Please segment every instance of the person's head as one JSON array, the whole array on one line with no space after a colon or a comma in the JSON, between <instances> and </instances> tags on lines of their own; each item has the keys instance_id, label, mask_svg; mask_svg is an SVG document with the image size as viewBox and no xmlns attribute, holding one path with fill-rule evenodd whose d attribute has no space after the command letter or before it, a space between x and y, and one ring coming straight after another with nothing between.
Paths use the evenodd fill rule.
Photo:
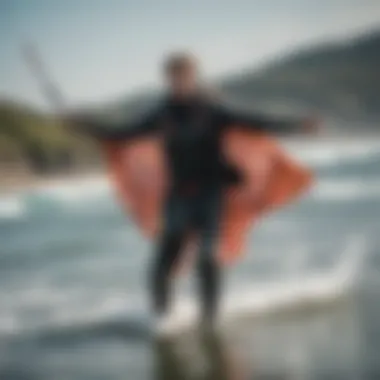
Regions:
<instances>
[{"instance_id":1,"label":"person's head","mask_svg":"<svg viewBox=\"0 0 380 380\"><path fill-rule=\"evenodd\" d=\"M198 65L195 58L191 54L187 53L179 52L170 55L164 62L164 72L171 94L177 97L185 97L193 95L197 90L199 83L199 78Z\"/></svg>"}]
</instances>

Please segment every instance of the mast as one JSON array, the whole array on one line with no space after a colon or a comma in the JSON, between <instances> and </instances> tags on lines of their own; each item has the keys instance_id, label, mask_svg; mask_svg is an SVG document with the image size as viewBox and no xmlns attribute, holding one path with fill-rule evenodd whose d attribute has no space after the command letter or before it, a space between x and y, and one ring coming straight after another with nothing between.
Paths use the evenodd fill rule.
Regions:
<instances>
[{"instance_id":1,"label":"mast","mask_svg":"<svg viewBox=\"0 0 380 380\"><path fill-rule=\"evenodd\" d=\"M22 47L22 51L24 59L32 75L36 80L41 90L42 94L46 100L53 108L55 112L63 112L66 103L62 92L58 85L54 82L47 69L36 46L32 43L29 42Z\"/></svg>"}]
</instances>

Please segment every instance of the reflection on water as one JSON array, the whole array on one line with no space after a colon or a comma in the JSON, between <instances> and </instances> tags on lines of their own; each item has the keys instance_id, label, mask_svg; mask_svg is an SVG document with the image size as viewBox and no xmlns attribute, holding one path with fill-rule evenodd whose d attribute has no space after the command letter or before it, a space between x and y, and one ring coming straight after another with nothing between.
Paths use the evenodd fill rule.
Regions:
<instances>
[{"instance_id":1,"label":"reflection on water","mask_svg":"<svg viewBox=\"0 0 380 380\"><path fill-rule=\"evenodd\" d=\"M155 342L153 346L155 366L153 370L153 380L191 379L209 380L288 379L361 379L364 344L363 330L356 308L351 305L342 305L341 307L312 314L282 316L231 325L229 329L221 334L191 334Z\"/></svg>"},{"instance_id":2,"label":"reflection on water","mask_svg":"<svg viewBox=\"0 0 380 380\"><path fill-rule=\"evenodd\" d=\"M196 342L189 342L185 343L174 340L166 340L158 341L154 344L155 362L154 374L153 378L156 380L185 379L219 380L240 380L249 379L246 364L242 359L242 353L237 351L229 341L217 333L199 335Z\"/></svg>"}]
</instances>

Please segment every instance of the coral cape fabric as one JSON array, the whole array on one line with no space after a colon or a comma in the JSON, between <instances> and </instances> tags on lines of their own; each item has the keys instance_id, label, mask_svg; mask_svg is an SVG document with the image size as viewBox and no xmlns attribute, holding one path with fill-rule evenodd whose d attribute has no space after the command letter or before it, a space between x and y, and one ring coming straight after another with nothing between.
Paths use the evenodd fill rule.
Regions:
<instances>
[{"instance_id":1,"label":"coral cape fabric","mask_svg":"<svg viewBox=\"0 0 380 380\"><path fill-rule=\"evenodd\" d=\"M289 157L271 137L237 128L232 128L223 137L223 148L226 158L231 165L236 167L242 177L242 182L226 189L222 213L218 249L218 258L224 264L232 263L241 256L247 234L250 228L262 215L271 210L287 204L293 200L308 188L311 182L311 173ZM164 151L159 137L132 140L127 143L101 143L107 162L110 176L117 194L125 209L144 233L153 239L159 232L162 220L162 215L161 211L169 181L166 171ZM194 239L190 238L189 243L189 250Z\"/></svg>"}]
</instances>

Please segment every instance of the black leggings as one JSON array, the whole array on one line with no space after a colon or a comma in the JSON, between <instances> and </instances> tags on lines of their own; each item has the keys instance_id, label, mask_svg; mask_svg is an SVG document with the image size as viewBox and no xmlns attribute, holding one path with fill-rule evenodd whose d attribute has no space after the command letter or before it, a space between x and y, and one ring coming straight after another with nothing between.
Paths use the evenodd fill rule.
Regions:
<instances>
[{"instance_id":1,"label":"black leggings","mask_svg":"<svg viewBox=\"0 0 380 380\"><path fill-rule=\"evenodd\" d=\"M170 195L165 206L164 215L164 226L154 261L151 287L152 291L153 307L156 313L161 314L166 312L169 306L170 296L170 283L175 265L180 261L187 232L190 230L195 231L198 235L199 249L197 259L197 268L200 284L200 293L203 317L209 319L213 317L218 308L219 278L219 272L218 263L215 256L215 251L219 226L219 216L221 205L221 192L219 188L205 189L193 195L182 195L175 193Z\"/></svg>"}]
</instances>

